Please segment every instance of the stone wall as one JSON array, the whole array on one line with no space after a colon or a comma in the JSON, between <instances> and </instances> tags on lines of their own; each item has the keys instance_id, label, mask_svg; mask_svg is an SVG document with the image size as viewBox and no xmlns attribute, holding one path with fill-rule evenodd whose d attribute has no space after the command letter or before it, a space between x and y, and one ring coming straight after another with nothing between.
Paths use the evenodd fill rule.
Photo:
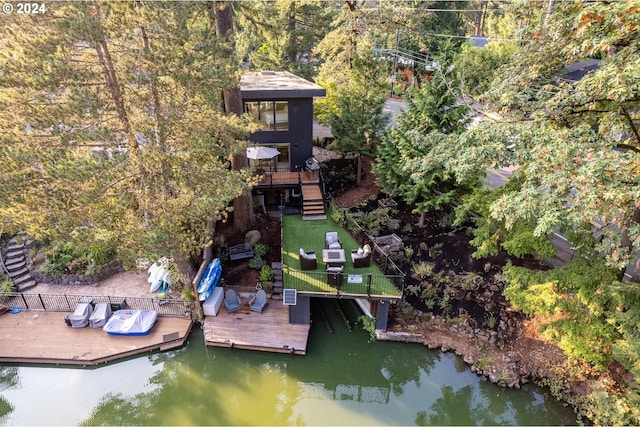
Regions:
<instances>
[{"instance_id":1,"label":"stone wall","mask_svg":"<svg viewBox=\"0 0 640 427\"><path fill-rule=\"evenodd\" d=\"M105 279L112 276L117 273L123 271L123 266L121 261L117 260L113 260L104 266L98 274L92 275L82 275L64 274L56 276L49 276L44 274L36 269L32 270L32 275L38 282L65 285L89 285Z\"/></svg>"}]
</instances>

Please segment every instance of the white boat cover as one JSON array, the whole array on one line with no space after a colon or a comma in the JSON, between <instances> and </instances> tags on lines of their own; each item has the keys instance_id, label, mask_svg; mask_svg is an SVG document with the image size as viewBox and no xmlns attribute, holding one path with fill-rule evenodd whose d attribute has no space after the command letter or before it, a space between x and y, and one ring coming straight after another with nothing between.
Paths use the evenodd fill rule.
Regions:
<instances>
[{"instance_id":1,"label":"white boat cover","mask_svg":"<svg viewBox=\"0 0 640 427\"><path fill-rule=\"evenodd\" d=\"M71 326L75 328L79 328L86 327L89 322L89 318L93 311L93 306L89 303L78 303L73 313L67 317Z\"/></svg>"},{"instance_id":2,"label":"white boat cover","mask_svg":"<svg viewBox=\"0 0 640 427\"><path fill-rule=\"evenodd\" d=\"M111 309L111 305L107 303L97 303L93 312L89 318L89 326L92 328L99 328L104 326L106 322L110 317L112 312Z\"/></svg>"},{"instance_id":3,"label":"white boat cover","mask_svg":"<svg viewBox=\"0 0 640 427\"><path fill-rule=\"evenodd\" d=\"M110 334L117 335L147 335L155 324L157 319L157 312L149 310L139 310L125 309L116 311L113 314L106 322L103 328L104 331Z\"/></svg>"}]
</instances>

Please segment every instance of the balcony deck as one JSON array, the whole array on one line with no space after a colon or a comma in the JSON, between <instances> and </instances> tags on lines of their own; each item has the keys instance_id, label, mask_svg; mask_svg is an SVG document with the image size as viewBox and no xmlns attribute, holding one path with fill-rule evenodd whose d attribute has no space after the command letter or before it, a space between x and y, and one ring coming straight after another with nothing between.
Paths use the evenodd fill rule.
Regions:
<instances>
[{"instance_id":1,"label":"balcony deck","mask_svg":"<svg viewBox=\"0 0 640 427\"><path fill-rule=\"evenodd\" d=\"M281 187L290 186L296 186L300 184L319 184L320 182L319 177L314 177L308 172L267 172L261 175L261 178L255 188L265 188L283 186Z\"/></svg>"}]
</instances>

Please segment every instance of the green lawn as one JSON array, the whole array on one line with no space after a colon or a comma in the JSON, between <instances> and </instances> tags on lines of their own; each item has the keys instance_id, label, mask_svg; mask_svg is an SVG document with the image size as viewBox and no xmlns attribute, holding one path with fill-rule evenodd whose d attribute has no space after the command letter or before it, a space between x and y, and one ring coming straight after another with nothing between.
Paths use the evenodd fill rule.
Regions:
<instances>
[{"instance_id":1,"label":"green lawn","mask_svg":"<svg viewBox=\"0 0 640 427\"><path fill-rule=\"evenodd\" d=\"M370 295L399 298L401 293L373 262L366 268L354 269L350 254L352 250L357 250L359 246L347 231L330 219L322 220L303 221L300 215L284 215L283 220L283 262L285 266L284 277L284 286L302 291L328 293L336 293L336 288L327 284L325 274L326 266L322 261L322 251L324 247L325 231L337 231L347 258L344 268L344 276L340 293L345 294L367 294L370 282ZM301 271L298 254L299 247L307 251L314 251L318 259L316 271ZM349 283L348 275L358 275L351 277L357 281L362 280L362 283Z\"/></svg>"}]
</instances>

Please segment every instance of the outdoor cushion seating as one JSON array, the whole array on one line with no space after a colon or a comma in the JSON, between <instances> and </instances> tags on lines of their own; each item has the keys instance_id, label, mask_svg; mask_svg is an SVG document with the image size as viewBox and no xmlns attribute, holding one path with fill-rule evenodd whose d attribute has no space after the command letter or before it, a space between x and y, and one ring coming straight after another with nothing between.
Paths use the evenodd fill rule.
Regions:
<instances>
[{"instance_id":1,"label":"outdoor cushion seating","mask_svg":"<svg viewBox=\"0 0 640 427\"><path fill-rule=\"evenodd\" d=\"M249 303L251 311L254 311L262 313L264 307L268 304L266 292L262 289L258 289L256 293L251 299Z\"/></svg>"},{"instance_id":2,"label":"outdoor cushion seating","mask_svg":"<svg viewBox=\"0 0 640 427\"><path fill-rule=\"evenodd\" d=\"M99 328L103 327L112 314L111 305L108 303L98 303L89 318L89 327L94 328Z\"/></svg>"},{"instance_id":3,"label":"outdoor cushion seating","mask_svg":"<svg viewBox=\"0 0 640 427\"><path fill-rule=\"evenodd\" d=\"M314 251L305 252L301 247L299 250L299 258L300 262L301 270L315 270L317 267L317 259L316 255Z\"/></svg>"},{"instance_id":4,"label":"outdoor cushion seating","mask_svg":"<svg viewBox=\"0 0 640 427\"><path fill-rule=\"evenodd\" d=\"M341 249L342 245L337 231L330 231L325 233L325 248L328 249Z\"/></svg>"},{"instance_id":5,"label":"outdoor cushion seating","mask_svg":"<svg viewBox=\"0 0 640 427\"><path fill-rule=\"evenodd\" d=\"M93 311L93 306L89 303L85 302L81 302L76 305L74 312L66 317L69 325L75 328L81 328L86 327L89 323L89 318Z\"/></svg>"},{"instance_id":6,"label":"outdoor cushion seating","mask_svg":"<svg viewBox=\"0 0 640 427\"><path fill-rule=\"evenodd\" d=\"M370 266L371 256L371 249L369 245L365 243L364 247L360 248L357 250L351 251L351 257L354 268L362 268Z\"/></svg>"},{"instance_id":7,"label":"outdoor cushion seating","mask_svg":"<svg viewBox=\"0 0 640 427\"><path fill-rule=\"evenodd\" d=\"M227 311L229 313L235 312L241 308L242 304L241 298L237 294L234 289L227 289L225 293L224 303Z\"/></svg>"}]
</instances>

